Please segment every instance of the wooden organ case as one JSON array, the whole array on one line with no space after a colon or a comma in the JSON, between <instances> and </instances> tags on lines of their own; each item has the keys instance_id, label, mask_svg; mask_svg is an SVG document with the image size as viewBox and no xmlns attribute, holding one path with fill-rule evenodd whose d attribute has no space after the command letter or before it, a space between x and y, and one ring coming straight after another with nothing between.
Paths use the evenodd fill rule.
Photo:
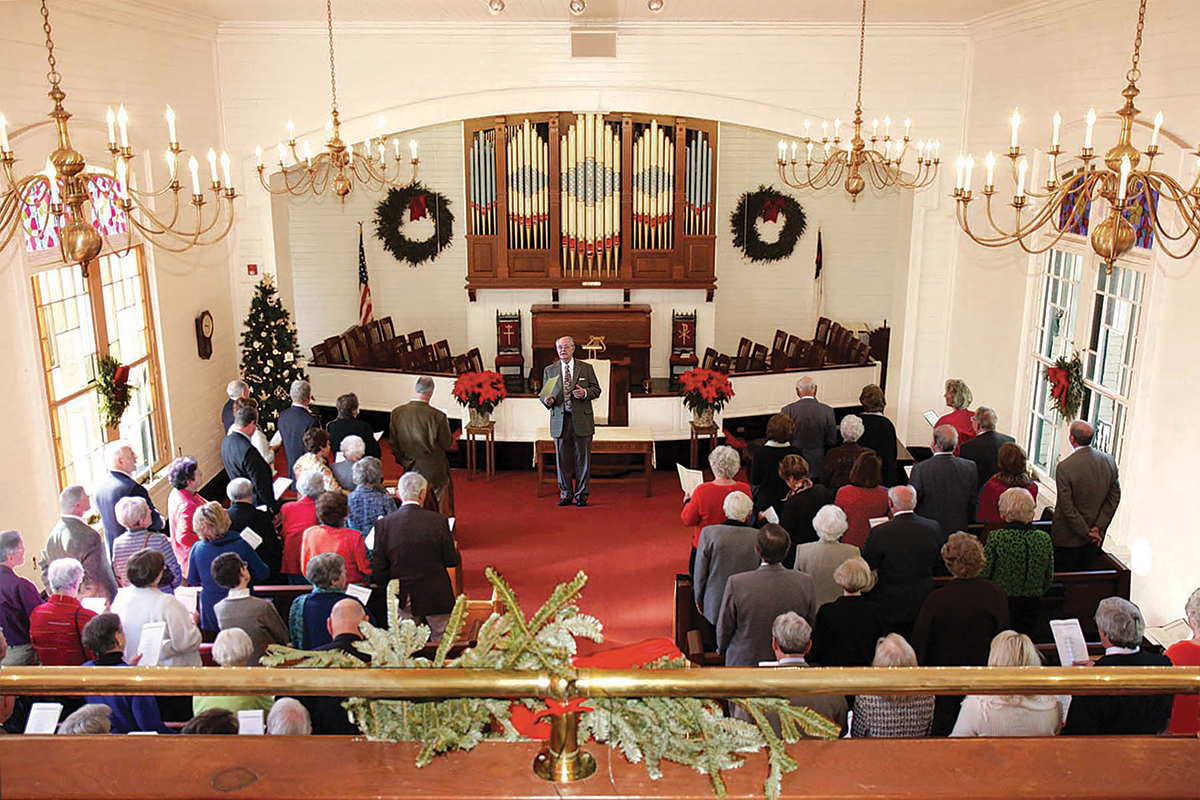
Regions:
<instances>
[{"instance_id":1,"label":"wooden organ case","mask_svg":"<svg viewBox=\"0 0 1200 800\"><path fill-rule=\"evenodd\" d=\"M678 117L661 118L642 114L577 114L562 112L468 120L464 123L468 204L468 293L473 301L478 289L529 288L672 288L705 289L710 302L715 288L715 206L717 123Z\"/></svg>"}]
</instances>

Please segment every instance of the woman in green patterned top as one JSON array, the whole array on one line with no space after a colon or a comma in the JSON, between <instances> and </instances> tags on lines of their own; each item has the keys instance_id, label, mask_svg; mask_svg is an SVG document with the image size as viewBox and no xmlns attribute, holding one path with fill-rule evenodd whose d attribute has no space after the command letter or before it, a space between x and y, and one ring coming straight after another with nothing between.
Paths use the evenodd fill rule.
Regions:
<instances>
[{"instance_id":1,"label":"woman in green patterned top","mask_svg":"<svg viewBox=\"0 0 1200 800\"><path fill-rule=\"evenodd\" d=\"M999 498L999 512L1006 525L988 535L985 548L986 562L982 575L997 582L1003 589L1008 599L1011 627L1017 631L1032 635L1041 598L1049 587L1053 577L1053 548L1049 534L1032 526L1036 503L1030 492L1022 488L1011 488L1004 492Z\"/></svg>"}]
</instances>

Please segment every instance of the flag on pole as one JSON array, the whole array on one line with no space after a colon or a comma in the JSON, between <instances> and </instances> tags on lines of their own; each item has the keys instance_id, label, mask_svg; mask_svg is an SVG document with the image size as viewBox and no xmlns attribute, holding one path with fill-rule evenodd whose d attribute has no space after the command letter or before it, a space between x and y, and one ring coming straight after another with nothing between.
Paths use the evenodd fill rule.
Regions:
<instances>
[{"instance_id":1,"label":"flag on pole","mask_svg":"<svg viewBox=\"0 0 1200 800\"><path fill-rule=\"evenodd\" d=\"M823 304L823 254L821 230L819 226L816 248L814 277L815 285L814 295L815 299L816 311L815 315L818 320L822 316Z\"/></svg>"},{"instance_id":2,"label":"flag on pole","mask_svg":"<svg viewBox=\"0 0 1200 800\"><path fill-rule=\"evenodd\" d=\"M365 325L373 321L373 308L365 255L362 224L360 221L360 236L358 258L359 266L358 275L360 290L360 325Z\"/></svg>"}]
</instances>

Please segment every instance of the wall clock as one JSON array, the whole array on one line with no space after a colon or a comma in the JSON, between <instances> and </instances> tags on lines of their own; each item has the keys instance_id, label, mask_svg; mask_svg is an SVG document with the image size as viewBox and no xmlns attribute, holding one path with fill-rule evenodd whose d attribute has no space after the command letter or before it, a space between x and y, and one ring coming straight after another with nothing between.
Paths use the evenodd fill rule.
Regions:
<instances>
[{"instance_id":1,"label":"wall clock","mask_svg":"<svg viewBox=\"0 0 1200 800\"><path fill-rule=\"evenodd\" d=\"M195 322L198 354L201 359L207 360L211 358L213 350L212 345L212 338L214 327L213 317L208 310L204 310L196 317Z\"/></svg>"}]
</instances>

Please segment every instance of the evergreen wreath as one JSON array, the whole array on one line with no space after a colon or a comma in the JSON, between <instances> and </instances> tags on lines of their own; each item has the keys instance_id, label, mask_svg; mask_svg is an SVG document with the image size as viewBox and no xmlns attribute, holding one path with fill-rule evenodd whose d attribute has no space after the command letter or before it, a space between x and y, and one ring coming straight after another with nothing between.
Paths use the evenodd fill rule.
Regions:
<instances>
[{"instance_id":1,"label":"evergreen wreath","mask_svg":"<svg viewBox=\"0 0 1200 800\"><path fill-rule=\"evenodd\" d=\"M406 187L389 190L386 197L376 206L376 238L380 240L387 251L400 261L407 261L414 267L426 261L436 258L452 241L452 229L454 217L446 197L415 181ZM431 214L435 227L435 234L424 241L415 241L406 237L403 232L404 222L418 219L427 214Z\"/></svg>"},{"instance_id":2,"label":"evergreen wreath","mask_svg":"<svg viewBox=\"0 0 1200 800\"><path fill-rule=\"evenodd\" d=\"M130 367L120 364L118 360L110 355L101 355L98 360L98 367L96 381L99 398L99 407L102 425L109 428L117 427L131 400L133 386L129 382Z\"/></svg>"},{"instance_id":3,"label":"evergreen wreath","mask_svg":"<svg viewBox=\"0 0 1200 800\"><path fill-rule=\"evenodd\" d=\"M806 217L802 208L791 196L783 194L770 187L760 185L756 191L743 193L730 217L733 236L733 244L753 262L771 262L789 258L806 228ZM759 219L774 221L780 213L785 217L776 242L765 243L759 235L756 226Z\"/></svg>"},{"instance_id":4,"label":"evergreen wreath","mask_svg":"<svg viewBox=\"0 0 1200 800\"><path fill-rule=\"evenodd\" d=\"M1051 403L1064 419L1073 420L1081 407L1084 389L1083 369L1080 355L1076 353L1069 359L1065 356L1060 356L1052 367L1047 367L1046 376L1051 385Z\"/></svg>"}]
</instances>

